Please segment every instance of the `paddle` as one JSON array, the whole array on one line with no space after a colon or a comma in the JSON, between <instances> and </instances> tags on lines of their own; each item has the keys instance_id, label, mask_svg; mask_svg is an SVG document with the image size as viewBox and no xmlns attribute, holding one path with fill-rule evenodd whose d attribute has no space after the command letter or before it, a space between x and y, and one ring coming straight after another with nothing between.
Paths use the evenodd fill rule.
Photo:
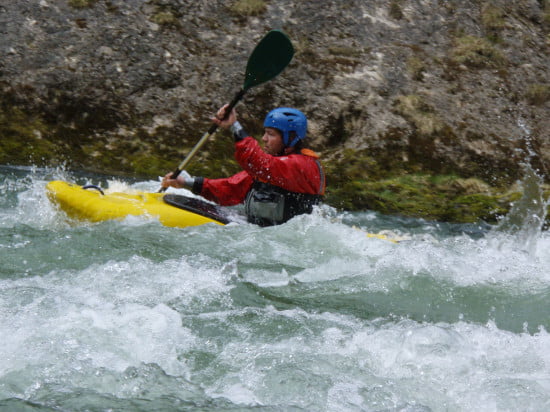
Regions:
<instances>
[{"instance_id":1,"label":"paddle","mask_svg":"<svg viewBox=\"0 0 550 412\"><path fill-rule=\"evenodd\" d=\"M224 118L227 118L233 108L244 96L247 91L251 88L272 79L282 72L292 59L294 52L293 47L288 37L282 32L278 30L273 30L268 32L256 46L249 58L246 68L244 83L242 87L229 104L225 112ZM215 133L218 127L215 123L210 128L201 138L178 167L172 174L171 178L174 179L184 170L192 158L208 139L211 136ZM160 188L159 193L164 192L167 188Z\"/></svg>"}]
</instances>

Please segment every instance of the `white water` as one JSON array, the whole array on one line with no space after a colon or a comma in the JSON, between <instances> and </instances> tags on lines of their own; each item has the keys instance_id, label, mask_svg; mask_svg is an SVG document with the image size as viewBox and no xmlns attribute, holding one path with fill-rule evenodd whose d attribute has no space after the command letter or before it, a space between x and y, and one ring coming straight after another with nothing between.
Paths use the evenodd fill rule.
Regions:
<instances>
[{"instance_id":1,"label":"white water","mask_svg":"<svg viewBox=\"0 0 550 412\"><path fill-rule=\"evenodd\" d=\"M382 216L370 212L345 214L326 208L277 227L261 229L250 224L174 229L140 218L96 224L71 223L47 201L44 183L55 178L87 180L61 171L2 168L0 176L0 410L296 410L357 411L361 410L454 411L544 411L550 407L550 251L550 235L540 230L540 219L515 220L515 230L505 226L512 216L496 230L488 231L485 225L452 225ZM411 238L398 244L365 236L380 230L391 230ZM136 182L131 187L156 191L157 182Z\"/></svg>"}]
</instances>

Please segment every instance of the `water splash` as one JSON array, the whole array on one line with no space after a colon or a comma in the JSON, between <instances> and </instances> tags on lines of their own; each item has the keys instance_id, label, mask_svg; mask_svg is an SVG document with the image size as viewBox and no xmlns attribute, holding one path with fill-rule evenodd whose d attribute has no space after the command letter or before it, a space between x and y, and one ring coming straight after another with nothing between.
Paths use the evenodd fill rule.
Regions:
<instances>
[{"instance_id":1,"label":"water splash","mask_svg":"<svg viewBox=\"0 0 550 412\"><path fill-rule=\"evenodd\" d=\"M520 184L522 191L522 197L513 204L509 212L498 224L494 231L510 235L509 239L518 247L526 251L532 255L536 252L537 242L541 235L547 212L548 205L544 198L543 187L543 177L533 168L532 164L538 155L533 145L531 131L523 119L518 119L518 126L524 131L525 157L525 161L523 164L524 172L524 176ZM505 242L500 244L503 246Z\"/></svg>"}]
</instances>

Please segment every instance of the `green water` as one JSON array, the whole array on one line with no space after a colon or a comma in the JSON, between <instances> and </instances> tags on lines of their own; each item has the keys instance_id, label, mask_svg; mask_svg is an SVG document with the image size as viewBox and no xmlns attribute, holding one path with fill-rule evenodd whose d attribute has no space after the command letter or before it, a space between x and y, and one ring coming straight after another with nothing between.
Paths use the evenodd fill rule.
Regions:
<instances>
[{"instance_id":1,"label":"green water","mask_svg":"<svg viewBox=\"0 0 550 412\"><path fill-rule=\"evenodd\" d=\"M59 179L108 185L104 178L55 170L2 167L0 175L0 411L178 411L182 410L349 411L397 411L548 410L550 403L550 235L530 220L511 229L491 230L485 225L454 225L377 215L371 212L347 214L326 207L281 226L263 229L247 224L173 229L142 218L95 224L70 222L47 201L44 186L50 180ZM408 239L397 244L367 237L365 233L389 230ZM125 182L134 189L156 191L159 182Z\"/></svg>"}]
</instances>

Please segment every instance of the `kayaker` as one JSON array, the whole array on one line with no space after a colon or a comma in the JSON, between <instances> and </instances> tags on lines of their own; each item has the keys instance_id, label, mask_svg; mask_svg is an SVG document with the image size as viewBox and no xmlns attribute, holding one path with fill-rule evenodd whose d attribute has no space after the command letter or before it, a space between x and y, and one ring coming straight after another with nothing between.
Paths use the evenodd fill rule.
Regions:
<instances>
[{"instance_id":1,"label":"kayaker","mask_svg":"<svg viewBox=\"0 0 550 412\"><path fill-rule=\"evenodd\" d=\"M211 120L222 128L230 129L235 140L235 158L244 170L228 178L214 179L191 176L183 171L176 179L171 179L172 173L167 173L162 182L163 187L187 188L209 200L223 206L229 206L244 203L248 221L263 226L281 224L298 215L311 212L314 205L319 203L325 191L325 175L317 155L311 150L303 147L303 140L306 136L307 126L307 118L301 111L291 108L277 108L268 113L264 121L263 150L256 140L247 133L237 119L237 112L233 109L227 119L223 120L227 104L218 111L216 117Z\"/></svg>"}]
</instances>

